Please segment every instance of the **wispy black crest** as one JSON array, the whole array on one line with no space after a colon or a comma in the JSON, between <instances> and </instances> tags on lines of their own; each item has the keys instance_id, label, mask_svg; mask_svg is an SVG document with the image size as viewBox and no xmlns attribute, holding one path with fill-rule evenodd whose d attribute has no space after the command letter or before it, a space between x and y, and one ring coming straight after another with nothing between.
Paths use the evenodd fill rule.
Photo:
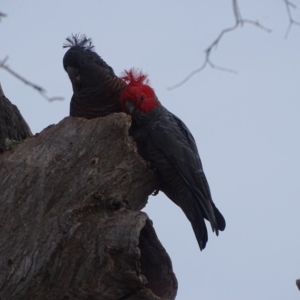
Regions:
<instances>
[{"instance_id":1,"label":"wispy black crest","mask_svg":"<svg viewBox=\"0 0 300 300\"><path fill-rule=\"evenodd\" d=\"M66 40L67 42L63 44L63 48L70 48L76 46L78 46L84 48L84 50L88 50L93 51L94 49L94 45L92 44L92 40L91 38L87 38L86 35L77 33L79 34L73 34L73 35L66 38Z\"/></svg>"}]
</instances>

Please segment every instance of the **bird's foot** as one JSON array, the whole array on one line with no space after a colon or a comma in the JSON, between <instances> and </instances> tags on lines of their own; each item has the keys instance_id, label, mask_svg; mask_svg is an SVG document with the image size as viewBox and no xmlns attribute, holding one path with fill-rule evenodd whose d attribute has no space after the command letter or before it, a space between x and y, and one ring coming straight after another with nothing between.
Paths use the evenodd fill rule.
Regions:
<instances>
[{"instance_id":1,"label":"bird's foot","mask_svg":"<svg viewBox=\"0 0 300 300\"><path fill-rule=\"evenodd\" d=\"M17 145L18 145L20 141L17 141L12 139L6 138L5 141L5 145L7 150L10 150L15 148L16 146Z\"/></svg>"}]
</instances>

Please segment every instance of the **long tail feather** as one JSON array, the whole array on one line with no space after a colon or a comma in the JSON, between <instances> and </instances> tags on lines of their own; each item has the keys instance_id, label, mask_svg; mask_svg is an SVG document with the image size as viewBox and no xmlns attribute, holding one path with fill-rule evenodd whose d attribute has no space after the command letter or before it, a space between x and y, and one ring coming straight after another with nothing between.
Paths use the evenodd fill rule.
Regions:
<instances>
[{"instance_id":1,"label":"long tail feather","mask_svg":"<svg viewBox=\"0 0 300 300\"><path fill-rule=\"evenodd\" d=\"M191 222L192 224L193 230L197 240L199 247L201 251L206 247L206 244L208 240L208 235L207 230L204 219L201 217Z\"/></svg>"}]
</instances>

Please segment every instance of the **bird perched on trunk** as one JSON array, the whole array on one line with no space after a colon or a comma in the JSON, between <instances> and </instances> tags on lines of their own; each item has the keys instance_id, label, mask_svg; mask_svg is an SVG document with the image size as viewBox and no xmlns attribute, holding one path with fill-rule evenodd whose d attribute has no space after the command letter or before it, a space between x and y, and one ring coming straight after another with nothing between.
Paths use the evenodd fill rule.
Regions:
<instances>
[{"instance_id":1,"label":"bird perched on trunk","mask_svg":"<svg viewBox=\"0 0 300 300\"><path fill-rule=\"evenodd\" d=\"M159 101L154 91L148 84L147 75L132 69L129 71L125 71L121 78L128 84L122 93L120 100L124 111L132 116L133 121L133 125L130 132L137 144L140 153L143 158L151 163L157 171L161 179L160 190L164 192L171 200L181 208L191 223L200 248L201 250L205 248L208 238L207 230L204 219L207 219L210 223L213 231L218 235L219 230L223 231L226 225L224 218L213 202L209 186L203 170L195 141L189 130L183 122L177 117L166 109Z\"/></svg>"},{"instance_id":2,"label":"bird perched on trunk","mask_svg":"<svg viewBox=\"0 0 300 300\"><path fill-rule=\"evenodd\" d=\"M65 70L68 74L72 84L73 90L73 94L70 105L70 116L77 117L83 117L88 119L105 116L112 113L121 112L121 108L119 100L122 91L126 85L121 79L116 76L112 68L94 51L94 47L90 38L88 38L84 35L74 35L67 38L67 42L62 46L65 48L70 48L65 54L63 60L63 65Z\"/></svg>"},{"instance_id":3,"label":"bird perched on trunk","mask_svg":"<svg viewBox=\"0 0 300 300\"><path fill-rule=\"evenodd\" d=\"M10 102L5 96L2 89L0 83L0 153L2 153L10 148L13 144L26 138L32 136L32 133L28 125L17 107Z\"/></svg>"}]
</instances>

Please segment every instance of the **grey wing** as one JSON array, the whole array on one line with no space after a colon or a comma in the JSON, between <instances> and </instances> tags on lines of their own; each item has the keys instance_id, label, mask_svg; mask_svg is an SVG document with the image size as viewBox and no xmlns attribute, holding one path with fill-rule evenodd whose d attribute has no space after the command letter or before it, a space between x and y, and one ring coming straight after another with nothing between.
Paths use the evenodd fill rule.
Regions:
<instances>
[{"instance_id":1,"label":"grey wing","mask_svg":"<svg viewBox=\"0 0 300 300\"><path fill-rule=\"evenodd\" d=\"M205 213L212 226L212 229L218 231L218 223L217 223L214 211L214 206L212 201L209 187L205 175L203 171L201 162L196 145L195 141L189 130L182 121L169 112L166 114L156 122L151 125L150 134L151 138L155 144L164 154L167 159L173 164L184 181L194 195L197 203Z\"/></svg>"},{"instance_id":2,"label":"grey wing","mask_svg":"<svg viewBox=\"0 0 300 300\"><path fill-rule=\"evenodd\" d=\"M27 138L33 135L27 123L21 114L18 108L14 105L5 97L3 93L0 86L0 153L1 153L7 150L6 139L13 141L19 141Z\"/></svg>"}]
</instances>

